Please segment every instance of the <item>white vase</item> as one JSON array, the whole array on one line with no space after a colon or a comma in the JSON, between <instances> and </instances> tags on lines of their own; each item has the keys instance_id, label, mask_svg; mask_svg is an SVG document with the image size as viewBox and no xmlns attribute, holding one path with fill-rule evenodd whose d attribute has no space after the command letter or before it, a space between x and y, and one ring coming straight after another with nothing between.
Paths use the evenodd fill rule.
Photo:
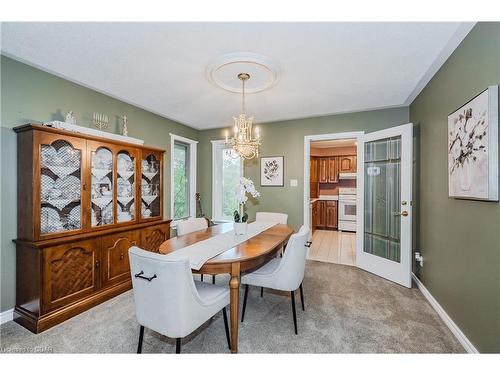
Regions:
<instances>
[{"instance_id":1,"label":"white vase","mask_svg":"<svg viewBox=\"0 0 500 375\"><path fill-rule=\"evenodd\" d=\"M246 234L247 230L247 224L246 222L242 223L236 222L234 224L234 230L236 235L242 235Z\"/></svg>"}]
</instances>

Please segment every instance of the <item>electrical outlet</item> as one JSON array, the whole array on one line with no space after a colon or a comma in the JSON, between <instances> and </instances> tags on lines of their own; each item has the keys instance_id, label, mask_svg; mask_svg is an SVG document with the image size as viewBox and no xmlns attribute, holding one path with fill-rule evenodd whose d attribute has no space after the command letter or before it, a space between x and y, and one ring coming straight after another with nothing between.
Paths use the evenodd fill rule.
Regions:
<instances>
[{"instance_id":1,"label":"electrical outlet","mask_svg":"<svg viewBox=\"0 0 500 375\"><path fill-rule=\"evenodd\" d=\"M298 180L296 179L291 179L290 182L290 186L293 187L297 187L298 185Z\"/></svg>"},{"instance_id":2,"label":"electrical outlet","mask_svg":"<svg viewBox=\"0 0 500 375\"><path fill-rule=\"evenodd\" d=\"M420 252L415 252L415 258L416 262L418 262L421 268L422 266L423 268L423 257Z\"/></svg>"}]
</instances>

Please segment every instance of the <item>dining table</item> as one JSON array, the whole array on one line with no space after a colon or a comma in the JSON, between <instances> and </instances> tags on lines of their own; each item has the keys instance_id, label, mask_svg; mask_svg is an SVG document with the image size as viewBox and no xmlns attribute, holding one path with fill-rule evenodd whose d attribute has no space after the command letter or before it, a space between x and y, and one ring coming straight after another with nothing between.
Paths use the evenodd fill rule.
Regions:
<instances>
[{"instance_id":1,"label":"dining table","mask_svg":"<svg viewBox=\"0 0 500 375\"><path fill-rule=\"evenodd\" d=\"M194 273L213 275L224 274L229 274L230 301L231 353L238 353L239 290L241 273L253 270L265 264L275 257L278 251L285 246L294 231L292 227L284 224L276 224L244 241L222 252L206 261L199 270L192 269ZM233 223L228 222L215 225L204 229L168 239L159 246L159 253L168 254L199 242L233 230Z\"/></svg>"}]
</instances>

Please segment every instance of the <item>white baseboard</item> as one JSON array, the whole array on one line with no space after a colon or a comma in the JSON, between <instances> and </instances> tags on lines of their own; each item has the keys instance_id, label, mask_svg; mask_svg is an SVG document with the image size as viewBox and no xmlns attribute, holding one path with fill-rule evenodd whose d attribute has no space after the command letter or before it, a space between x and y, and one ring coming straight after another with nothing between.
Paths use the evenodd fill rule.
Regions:
<instances>
[{"instance_id":1,"label":"white baseboard","mask_svg":"<svg viewBox=\"0 0 500 375\"><path fill-rule=\"evenodd\" d=\"M14 310L13 308L11 309L0 313L0 324L4 324L5 323L13 320L13 314Z\"/></svg>"},{"instance_id":2,"label":"white baseboard","mask_svg":"<svg viewBox=\"0 0 500 375\"><path fill-rule=\"evenodd\" d=\"M421 292L441 318L457 339L461 344L467 353L479 353L479 352L460 329L443 308L431 294L424 285L413 272L412 277Z\"/></svg>"}]
</instances>

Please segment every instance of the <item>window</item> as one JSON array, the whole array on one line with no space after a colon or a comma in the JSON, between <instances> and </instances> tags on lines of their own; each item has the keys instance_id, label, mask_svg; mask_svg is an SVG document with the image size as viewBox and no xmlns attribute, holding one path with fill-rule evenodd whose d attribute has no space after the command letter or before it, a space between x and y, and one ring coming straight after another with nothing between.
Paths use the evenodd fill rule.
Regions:
<instances>
[{"instance_id":1,"label":"window","mask_svg":"<svg viewBox=\"0 0 500 375\"><path fill-rule=\"evenodd\" d=\"M175 220L182 219L196 215L195 199L196 181L196 146L197 142L186 138L171 134L171 216L174 222L175 227Z\"/></svg>"},{"instance_id":2,"label":"window","mask_svg":"<svg viewBox=\"0 0 500 375\"><path fill-rule=\"evenodd\" d=\"M189 217L189 175L188 171L189 161L188 157L189 151L189 145L176 141L174 143L174 155L173 159L174 169L174 212L173 219L179 219Z\"/></svg>"},{"instance_id":3,"label":"window","mask_svg":"<svg viewBox=\"0 0 500 375\"><path fill-rule=\"evenodd\" d=\"M238 183L240 178L243 174L243 166L240 158L231 148L227 148L224 141L212 141L213 157L213 188L212 195L213 215L213 220L218 221L227 221L232 220L234 211L238 209L238 206L235 195L235 188Z\"/></svg>"}]
</instances>

